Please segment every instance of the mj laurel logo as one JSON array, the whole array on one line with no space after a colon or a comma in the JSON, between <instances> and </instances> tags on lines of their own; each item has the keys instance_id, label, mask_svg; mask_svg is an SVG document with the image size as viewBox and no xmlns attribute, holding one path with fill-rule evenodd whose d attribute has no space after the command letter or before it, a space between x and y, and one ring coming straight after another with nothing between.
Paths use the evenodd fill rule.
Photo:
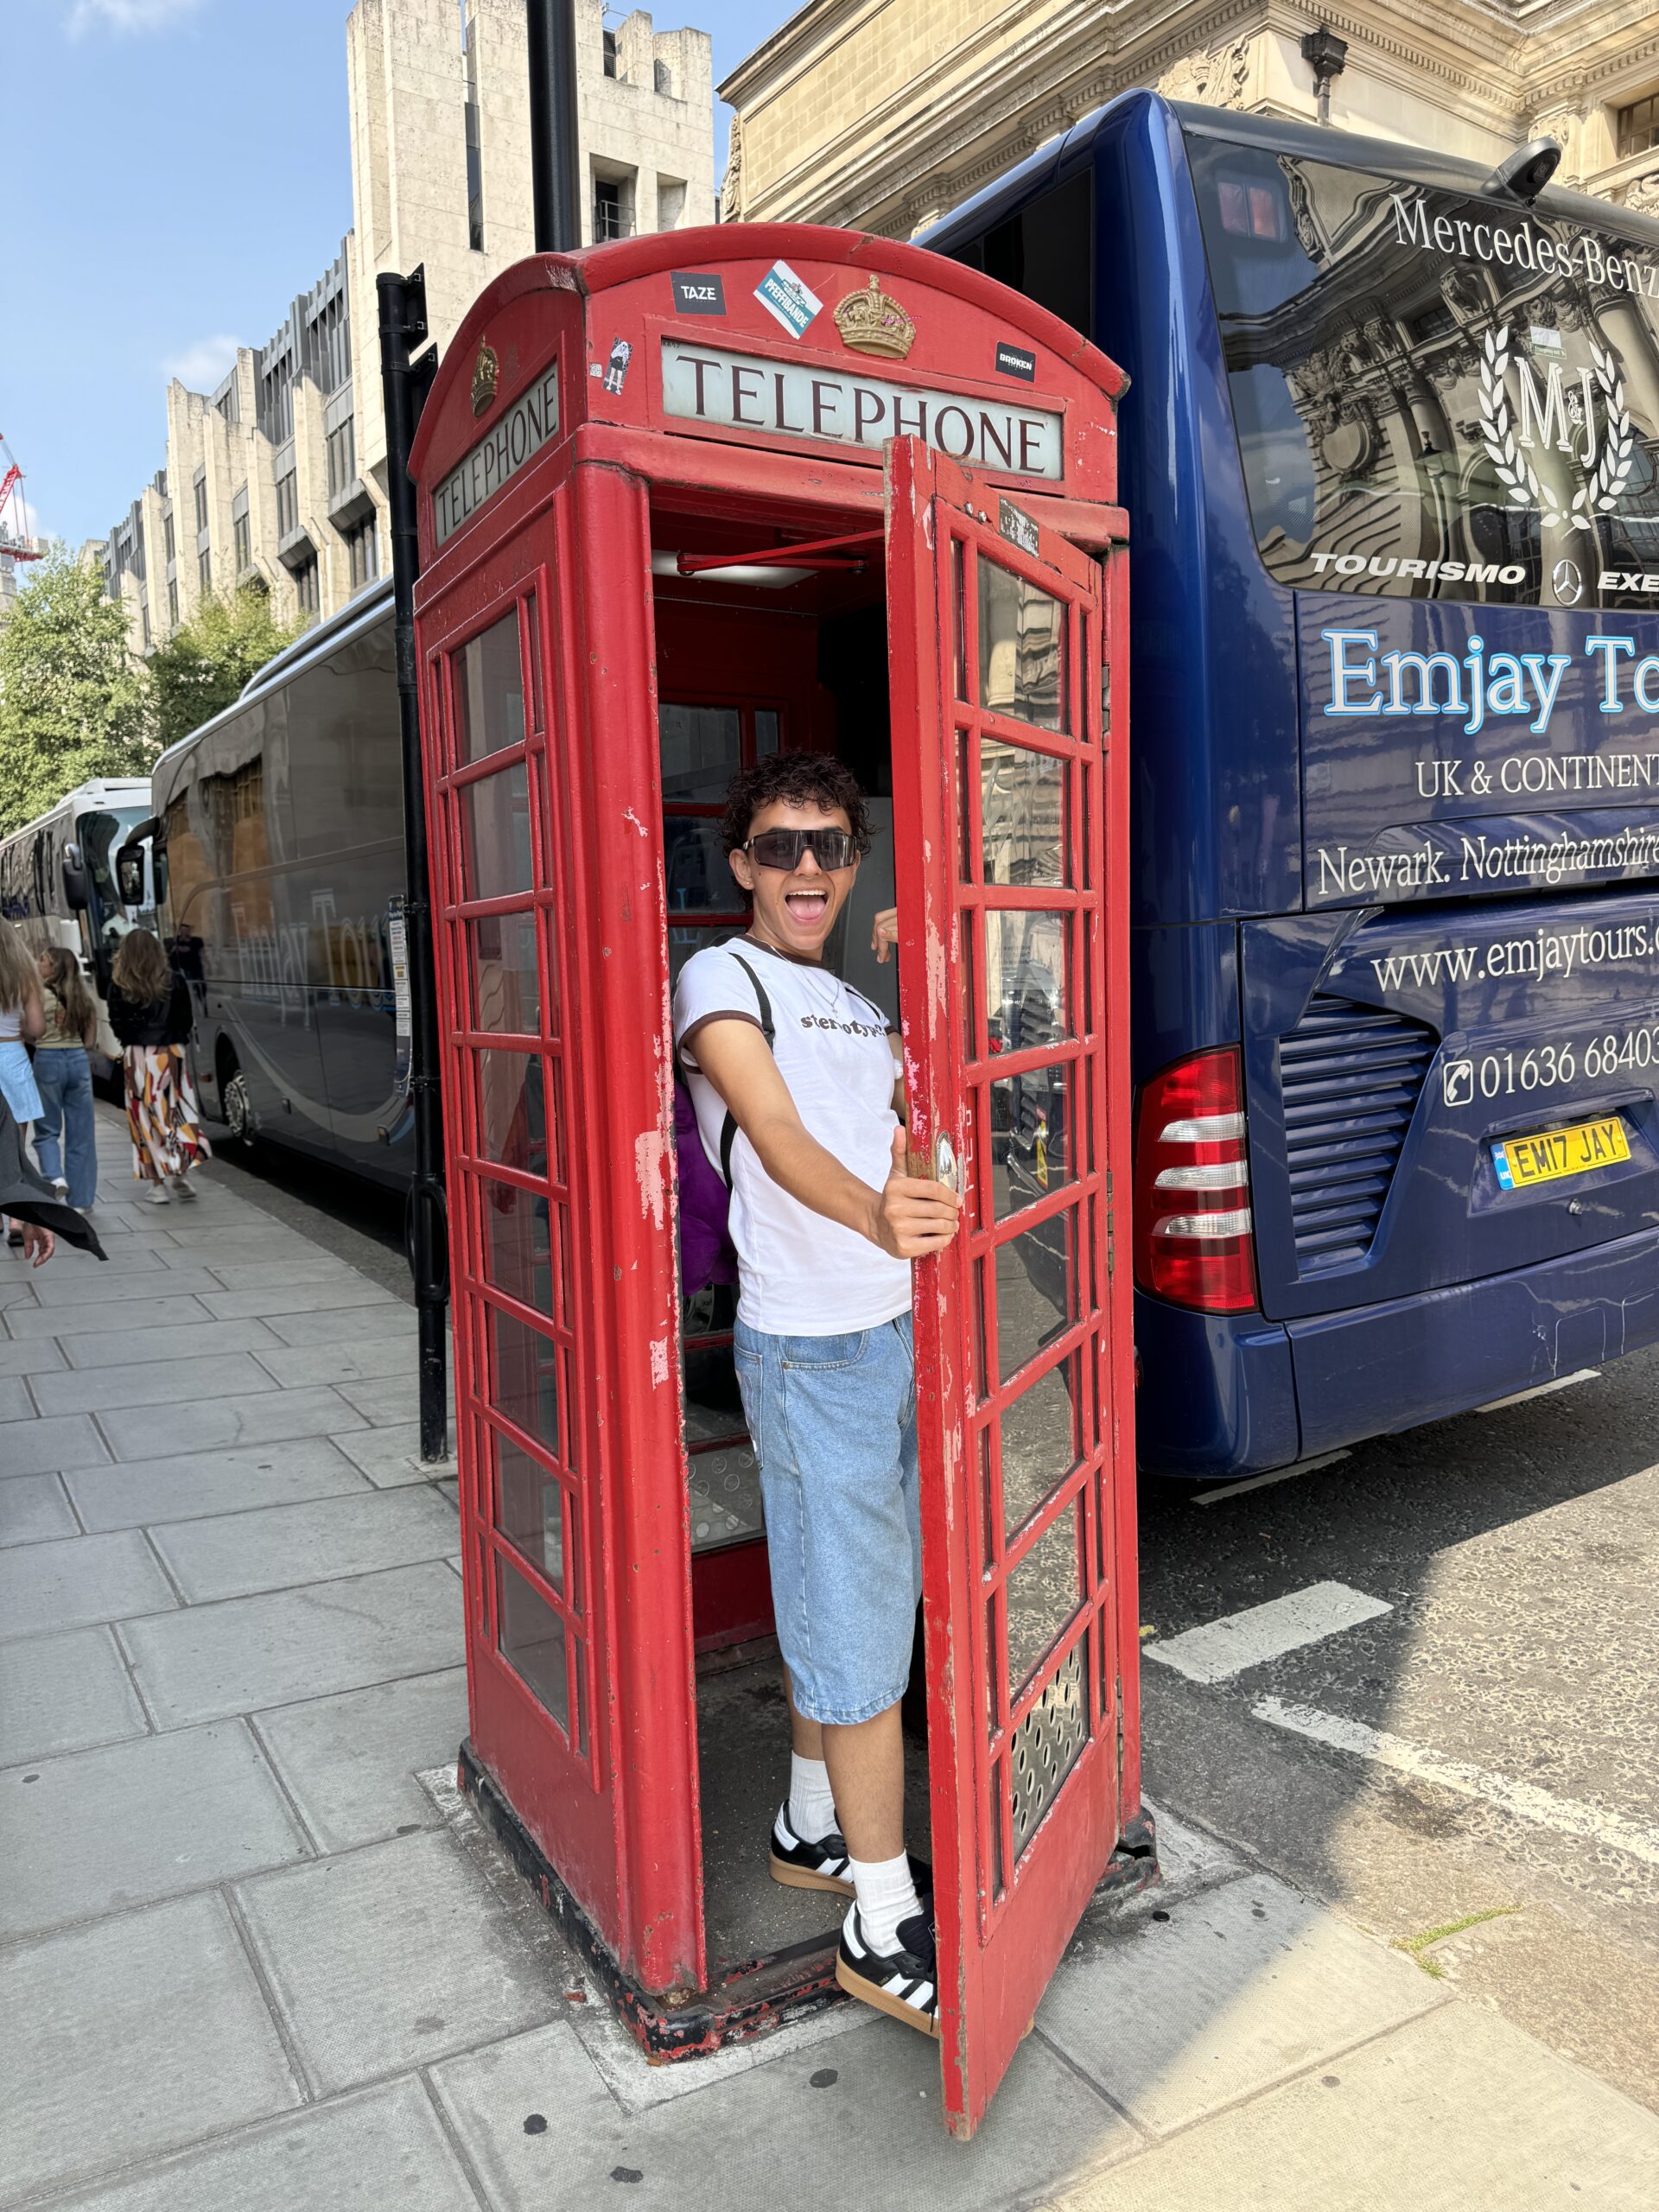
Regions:
<instances>
[{"instance_id":1,"label":"mj laurel logo","mask_svg":"<svg viewBox=\"0 0 1659 2212\"><path fill-rule=\"evenodd\" d=\"M1569 378L1559 361L1549 361L1541 389L1532 365L1524 357L1511 355L1509 324L1486 336L1480 374L1480 421L1484 446L1513 508L1537 511L1546 525L1589 530L1597 512L1613 509L1629 481L1634 458L1633 429L1618 362L1611 353L1591 342L1592 365ZM1541 483L1530 456L1541 448L1562 453L1586 476L1565 509ZM1516 408L1511 412L1510 380L1513 374Z\"/></svg>"}]
</instances>

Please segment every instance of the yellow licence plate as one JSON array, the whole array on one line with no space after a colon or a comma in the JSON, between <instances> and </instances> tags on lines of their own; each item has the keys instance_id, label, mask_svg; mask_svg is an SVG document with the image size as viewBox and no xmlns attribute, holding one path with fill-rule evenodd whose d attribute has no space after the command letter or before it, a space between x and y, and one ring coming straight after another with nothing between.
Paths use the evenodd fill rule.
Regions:
<instances>
[{"instance_id":1,"label":"yellow licence plate","mask_svg":"<svg viewBox=\"0 0 1659 2212\"><path fill-rule=\"evenodd\" d=\"M1563 1128L1513 1138L1491 1145L1493 1163L1501 1186L1507 1191L1563 1178L1630 1160L1630 1154L1623 1119L1617 1116Z\"/></svg>"}]
</instances>

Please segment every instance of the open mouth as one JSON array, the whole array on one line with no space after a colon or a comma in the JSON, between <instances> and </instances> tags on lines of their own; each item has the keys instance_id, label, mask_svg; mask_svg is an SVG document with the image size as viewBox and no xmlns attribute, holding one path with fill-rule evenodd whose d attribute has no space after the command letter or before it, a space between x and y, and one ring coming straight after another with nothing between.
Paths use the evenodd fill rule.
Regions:
<instances>
[{"instance_id":1,"label":"open mouth","mask_svg":"<svg viewBox=\"0 0 1659 2212\"><path fill-rule=\"evenodd\" d=\"M828 891L799 891L785 893L785 905L793 920L809 925L817 924L826 915L830 903Z\"/></svg>"}]
</instances>

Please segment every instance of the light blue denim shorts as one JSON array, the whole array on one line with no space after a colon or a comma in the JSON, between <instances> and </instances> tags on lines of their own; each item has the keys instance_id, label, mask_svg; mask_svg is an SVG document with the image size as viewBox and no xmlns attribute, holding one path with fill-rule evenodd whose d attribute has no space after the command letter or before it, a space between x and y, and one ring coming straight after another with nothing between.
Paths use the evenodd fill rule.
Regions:
<instances>
[{"instance_id":1,"label":"light blue denim shorts","mask_svg":"<svg viewBox=\"0 0 1659 2212\"><path fill-rule=\"evenodd\" d=\"M766 1336L737 1322L734 1349L745 1410L760 1471L777 1632L798 1712L817 1722L851 1726L873 1718L899 1700L907 1686L921 1574L914 1364L909 1313L868 1330L824 1337Z\"/></svg>"}]
</instances>

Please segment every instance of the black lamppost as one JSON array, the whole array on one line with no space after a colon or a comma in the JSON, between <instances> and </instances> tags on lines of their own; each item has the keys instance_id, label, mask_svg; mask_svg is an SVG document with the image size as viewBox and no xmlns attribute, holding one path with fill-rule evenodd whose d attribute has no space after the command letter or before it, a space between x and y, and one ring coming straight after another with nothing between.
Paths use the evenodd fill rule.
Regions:
<instances>
[{"instance_id":1,"label":"black lamppost","mask_svg":"<svg viewBox=\"0 0 1659 2212\"><path fill-rule=\"evenodd\" d=\"M420 1451L423 1461L445 1456L447 1418L446 1346L448 1265L437 1050L438 1030L413 620L413 591L419 566L416 493L406 467L416 429L438 362L435 346L415 354L429 336L423 269L406 276L386 273L377 277L393 591L395 661L399 701L406 880L404 922L410 1018L408 1086L413 1124L414 1161L409 1201L407 1241L417 1311Z\"/></svg>"},{"instance_id":2,"label":"black lamppost","mask_svg":"<svg viewBox=\"0 0 1659 2212\"><path fill-rule=\"evenodd\" d=\"M575 251L581 244L581 168L579 149L574 0L527 0L534 243L537 251Z\"/></svg>"},{"instance_id":3,"label":"black lamppost","mask_svg":"<svg viewBox=\"0 0 1659 2212\"><path fill-rule=\"evenodd\" d=\"M412 597L419 567L416 491L408 474L409 454L438 360L429 334L423 269L406 276L386 273L377 277L385 432L396 663L401 728L407 891L404 915L410 1007L409 1092L413 1122L414 1162L409 1205L408 1246L417 1310L420 1450L424 1461L442 1459L447 1441L446 1317L448 1293L448 1230L443 1179L436 1001ZM537 251L573 250L582 244L574 0L527 0L534 236Z\"/></svg>"}]
</instances>

